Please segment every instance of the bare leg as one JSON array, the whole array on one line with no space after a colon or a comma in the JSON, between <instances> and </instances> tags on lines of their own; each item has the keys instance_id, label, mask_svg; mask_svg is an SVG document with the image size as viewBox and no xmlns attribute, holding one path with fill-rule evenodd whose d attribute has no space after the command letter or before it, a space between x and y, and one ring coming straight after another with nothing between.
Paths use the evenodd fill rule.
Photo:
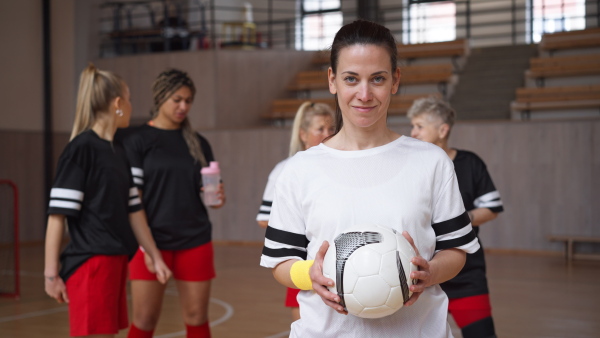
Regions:
<instances>
[{"instance_id":1,"label":"bare leg","mask_svg":"<svg viewBox=\"0 0 600 338\"><path fill-rule=\"evenodd\" d=\"M193 326L198 326L202 325L208 321L208 306L210 294L211 280L207 281L193 282L177 280L176 283L179 293L179 297L181 302L184 322L186 325Z\"/></svg>"},{"instance_id":2,"label":"bare leg","mask_svg":"<svg viewBox=\"0 0 600 338\"><path fill-rule=\"evenodd\" d=\"M160 315L164 293L166 286L156 281L138 280L134 280L131 282L131 286L133 305L133 324L138 328L145 331L150 331L155 329Z\"/></svg>"},{"instance_id":3,"label":"bare leg","mask_svg":"<svg viewBox=\"0 0 600 338\"><path fill-rule=\"evenodd\" d=\"M292 316L293 321L299 320L300 318L300 314L299 307L293 307L291 308Z\"/></svg>"}]
</instances>

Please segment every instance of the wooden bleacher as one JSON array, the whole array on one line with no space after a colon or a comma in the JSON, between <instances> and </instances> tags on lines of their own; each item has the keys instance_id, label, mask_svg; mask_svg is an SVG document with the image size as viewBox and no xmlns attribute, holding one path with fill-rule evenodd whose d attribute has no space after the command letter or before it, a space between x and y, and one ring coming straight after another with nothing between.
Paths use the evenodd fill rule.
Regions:
<instances>
[{"instance_id":1,"label":"wooden bleacher","mask_svg":"<svg viewBox=\"0 0 600 338\"><path fill-rule=\"evenodd\" d=\"M404 60L408 63L415 59L427 58L446 57L452 58L453 60L459 57L468 56L470 50L468 40L464 39L458 39L451 41L430 43L410 44L397 44L398 52L398 56L400 60ZM312 61L313 65L328 65L330 62L330 54L328 50L316 53Z\"/></svg>"},{"instance_id":2,"label":"wooden bleacher","mask_svg":"<svg viewBox=\"0 0 600 338\"><path fill-rule=\"evenodd\" d=\"M558 50L572 49L589 48L600 47L600 27L590 28L583 30L561 32L543 35L539 45L540 51L547 51L551 53Z\"/></svg>"},{"instance_id":3,"label":"wooden bleacher","mask_svg":"<svg viewBox=\"0 0 600 338\"><path fill-rule=\"evenodd\" d=\"M287 119L293 119L300 105L307 100L303 99L282 99L273 101L271 112L262 116L263 118L270 119L278 119L282 120ZM389 115L405 115L415 99L426 97L431 95L440 96L440 94L402 94L392 96L388 112ZM335 107L335 102L333 97L329 98L315 99L310 99L311 102L325 103L329 105L333 108Z\"/></svg>"},{"instance_id":4,"label":"wooden bleacher","mask_svg":"<svg viewBox=\"0 0 600 338\"><path fill-rule=\"evenodd\" d=\"M600 75L600 54L586 54L582 55L561 56L534 58L530 59L530 69L526 72L526 76L534 79L538 82L538 86L544 86L544 78L557 77L581 76Z\"/></svg>"},{"instance_id":5,"label":"wooden bleacher","mask_svg":"<svg viewBox=\"0 0 600 338\"><path fill-rule=\"evenodd\" d=\"M401 85L426 84L443 84L451 82L453 78L453 66L448 62L447 64L423 65L414 65L401 67ZM293 91L323 90L328 89L327 71L319 70L314 71L305 71L299 72L293 82L286 89Z\"/></svg>"},{"instance_id":6,"label":"wooden bleacher","mask_svg":"<svg viewBox=\"0 0 600 338\"><path fill-rule=\"evenodd\" d=\"M516 89L516 100L512 102L511 109L521 113L522 119L529 119L532 111L545 110L579 109L582 108L598 108L600 113L600 84L596 85L589 85L562 87L523 88Z\"/></svg>"},{"instance_id":7,"label":"wooden bleacher","mask_svg":"<svg viewBox=\"0 0 600 338\"><path fill-rule=\"evenodd\" d=\"M588 48L600 48L600 28L590 28L584 30L561 32L543 35L539 47L540 52L548 52L545 57L530 58L530 67L525 74L526 78L534 79L538 88L517 88L516 93L516 99L511 104L512 113L521 114L521 119L526 120L531 118L531 113L538 111L564 111L560 114L564 117L572 113L580 114L584 111L589 111L592 117L596 109L600 114L600 82L593 79L600 79L600 54ZM568 86L562 86L560 80L555 80L555 87L544 87L547 78L560 78L562 77L570 77ZM553 54L558 50L567 52L560 55ZM597 76L590 80L589 76Z\"/></svg>"},{"instance_id":8,"label":"wooden bleacher","mask_svg":"<svg viewBox=\"0 0 600 338\"><path fill-rule=\"evenodd\" d=\"M460 39L454 41L418 44L398 44L398 56L402 65L400 66L401 76L400 86L433 84L437 86L437 91L433 93L411 94L405 94L397 96L393 96L389 107L388 114L393 115L404 115L415 99L431 95L446 96L448 84L455 83L457 75L457 58L469 55L468 39ZM272 108L270 112L264 114L262 118L274 120L281 120L293 118L298 108L305 100L330 104L333 108L335 103L333 97L322 99L310 99L311 91L328 91L327 69L330 62L330 51L320 51L315 53L311 62L313 70L300 71L286 89L292 94L303 99L296 98L275 100L272 104ZM445 58L451 58L452 62L432 64L414 64L414 60L424 58Z\"/></svg>"}]
</instances>

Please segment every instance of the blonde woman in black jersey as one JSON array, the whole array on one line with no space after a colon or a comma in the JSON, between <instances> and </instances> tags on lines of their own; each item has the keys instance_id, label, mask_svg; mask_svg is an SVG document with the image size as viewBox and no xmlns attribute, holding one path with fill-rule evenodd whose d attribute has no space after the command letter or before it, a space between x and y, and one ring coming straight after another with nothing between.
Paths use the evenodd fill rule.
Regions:
<instances>
[{"instance_id":1,"label":"blonde woman in black jersey","mask_svg":"<svg viewBox=\"0 0 600 338\"><path fill-rule=\"evenodd\" d=\"M207 140L192 129L188 116L195 94L195 86L190 77L183 71L172 69L160 73L153 86L154 103L151 121L133 131L125 140L125 144L135 183L138 188L148 215L149 223L154 238L167 265L172 269L182 306L182 313L188 337L210 337L208 318L208 306L211 281L215 276L211 235L212 228L206 208L201 198L202 191L200 169L215 160L210 145ZM130 264L130 278L132 282L133 308L133 321L128 337L152 337L160 314L165 285L159 283L144 264L145 253L139 251ZM221 203L212 208L220 208L225 202L225 194L221 183L218 194Z\"/></svg>"},{"instance_id":2,"label":"blonde woman in black jersey","mask_svg":"<svg viewBox=\"0 0 600 338\"><path fill-rule=\"evenodd\" d=\"M124 150L118 142L113 142L116 129L128 126L131 112L129 88L120 77L111 72L99 70L90 64L81 74L75 121L70 141L60 156L55 180L50 195L45 251L45 289L47 294L61 303L69 303L70 336L113 337L118 331L128 326L126 295L127 262L137 249L139 243L153 259L149 264L153 271L158 272L154 276L164 285L170 276L170 272L164 263L148 229L145 215L132 179ZM69 227L70 242L59 256L65 221Z\"/></svg>"}]
</instances>

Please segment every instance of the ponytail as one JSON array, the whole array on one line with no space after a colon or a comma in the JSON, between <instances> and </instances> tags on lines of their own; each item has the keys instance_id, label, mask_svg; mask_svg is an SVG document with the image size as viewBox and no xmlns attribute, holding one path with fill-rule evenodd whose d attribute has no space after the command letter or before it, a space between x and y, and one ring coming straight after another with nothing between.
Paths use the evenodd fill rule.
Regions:
<instances>
[{"instance_id":1,"label":"ponytail","mask_svg":"<svg viewBox=\"0 0 600 338\"><path fill-rule=\"evenodd\" d=\"M208 164L204 155L201 148L200 141L196 133L193 129L189 120L187 116L182 123L182 130L183 136L189 149L189 151L193 158L199 162L203 168L209 165Z\"/></svg>"},{"instance_id":2,"label":"ponytail","mask_svg":"<svg viewBox=\"0 0 600 338\"><path fill-rule=\"evenodd\" d=\"M98 70L91 62L81 73L77 98L77 102L74 123L70 139L71 140L84 131L91 129L97 117L97 114L104 113L109 110L110 102L123 94L124 86L123 80L117 75L111 72Z\"/></svg>"}]
</instances>

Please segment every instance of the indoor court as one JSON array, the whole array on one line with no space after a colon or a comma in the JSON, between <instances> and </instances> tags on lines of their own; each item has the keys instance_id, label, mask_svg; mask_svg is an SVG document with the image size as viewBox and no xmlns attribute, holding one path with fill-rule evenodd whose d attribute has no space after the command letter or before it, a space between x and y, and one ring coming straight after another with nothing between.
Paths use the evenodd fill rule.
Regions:
<instances>
[{"instance_id":1,"label":"indoor court","mask_svg":"<svg viewBox=\"0 0 600 338\"><path fill-rule=\"evenodd\" d=\"M489 252L487 256L488 273L494 317L498 336L507 338L536 337L574 338L599 337L600 325L600 303L597 296L600 292L600 261L578 260L569 265L561 255L539 255ZM224 338L265 338L286 337L289 331L290 311L282 306L286 290L274 280L269 270L258 266L261 249L260 245L215 244L217 277L213 282L210 307L210 318L213 337ZM7 338L21 338L40 337L55 338L68 336L68 318L66 306L58 304L44 293L41 273L43 266L41 246L27 246L22 249L22 296L20 300L0 298L0 333ZM154 337L185 337L174 285L171 283L167 290L160 321ZM454 325L453 332L456 337L462 337ZM124 329L117 337L127 337Z\"/></svg>"},{"instance_id":2,"label":"indoor court","mask_svg":"<svg viewBox=\"0 0 600 338\"><path fill-rule=\"evenodd\" d=\"M59 157L69 142L74 122L80 74L90 64L118 75L127 87L130 95L127 119L131 126L169 130L153 125L163 104L176 95L153 87L158 75L175 68L190 81L179 87L193 92L189 100L177 98L189 107L174 130L190 126L183 153L194 157L193 166L217 160L227 198L223 207L203 209L199 196L200 169L185 177L189 182L156 195L181 207L178 191L199 187L189 199L200 208L186 208L202 215L202 245L213 240L216 275L210 290L209 323L212 338L281 338L290 336L291 312L284 304L287 288L275 281L271 270L260 266L266 229L257 226L257 214L269 214L273 201L264 198L269 175L290 153L294 119L302 106L337 105L328 82L332 40L341 27L361 18L384 25L391 51L396 43L400 79L398 92L387 92L378 122L393 133L371 134L411 136L413 129L408 111L416 100L427 98L448 102L456 112L456 122L446 123L452 130L448 145L453 149L469 151L479 156L493 189L472 197L481 205L480 197L498 193L492 219L481 227L478 236L483 246L495 332L499 338L600 338L600 84L600 1L592 0L26 0L0 2L0 93L3 105L0 121L0 338L60 338L69 336L69 308L48 296L44 289L44 251L51 191L56 181ZM187 337L176 284L170 280L167 286L154 338ZM277 241L283 251L305 249L331 227L312 232L303 224L306 233L287 232L306 247ZM122 168L143 193L143 160L136 168L126 156ZM404 203L372 203L383 215L397 217ZM206 140L214 159L206 162L206 149L188 142L196 130ZM321 215L336 216L337 223L354 213L325 210ZM464 337L456 323L450 314L447 318L455 338ZM339 193L325 201L361 207L372 206L362 200L354 204L338 202ZM129 323L132 319L131 283L127 282ZM417 192L438 188L435 184L414 185ZM151 142L166 140L164 136L148 141L148 149L162 149ZM147 196L137 198L130 188L128 198L142 204ZM404 329L420 321L406 321L393 327ZM318 198L338 190L321 188ZM124 114L120 106L111 117L117 120ZM170 219L172 233L184 234ZM129 330L123 329L115 337L126 338ZM176 161L155 160L176 167ZM64 246L70 235L61 233ZM112 152L116 154L113 139L109 137ZM174 211L169 217L185 217Z\"/></svg>"}]
</instances>

